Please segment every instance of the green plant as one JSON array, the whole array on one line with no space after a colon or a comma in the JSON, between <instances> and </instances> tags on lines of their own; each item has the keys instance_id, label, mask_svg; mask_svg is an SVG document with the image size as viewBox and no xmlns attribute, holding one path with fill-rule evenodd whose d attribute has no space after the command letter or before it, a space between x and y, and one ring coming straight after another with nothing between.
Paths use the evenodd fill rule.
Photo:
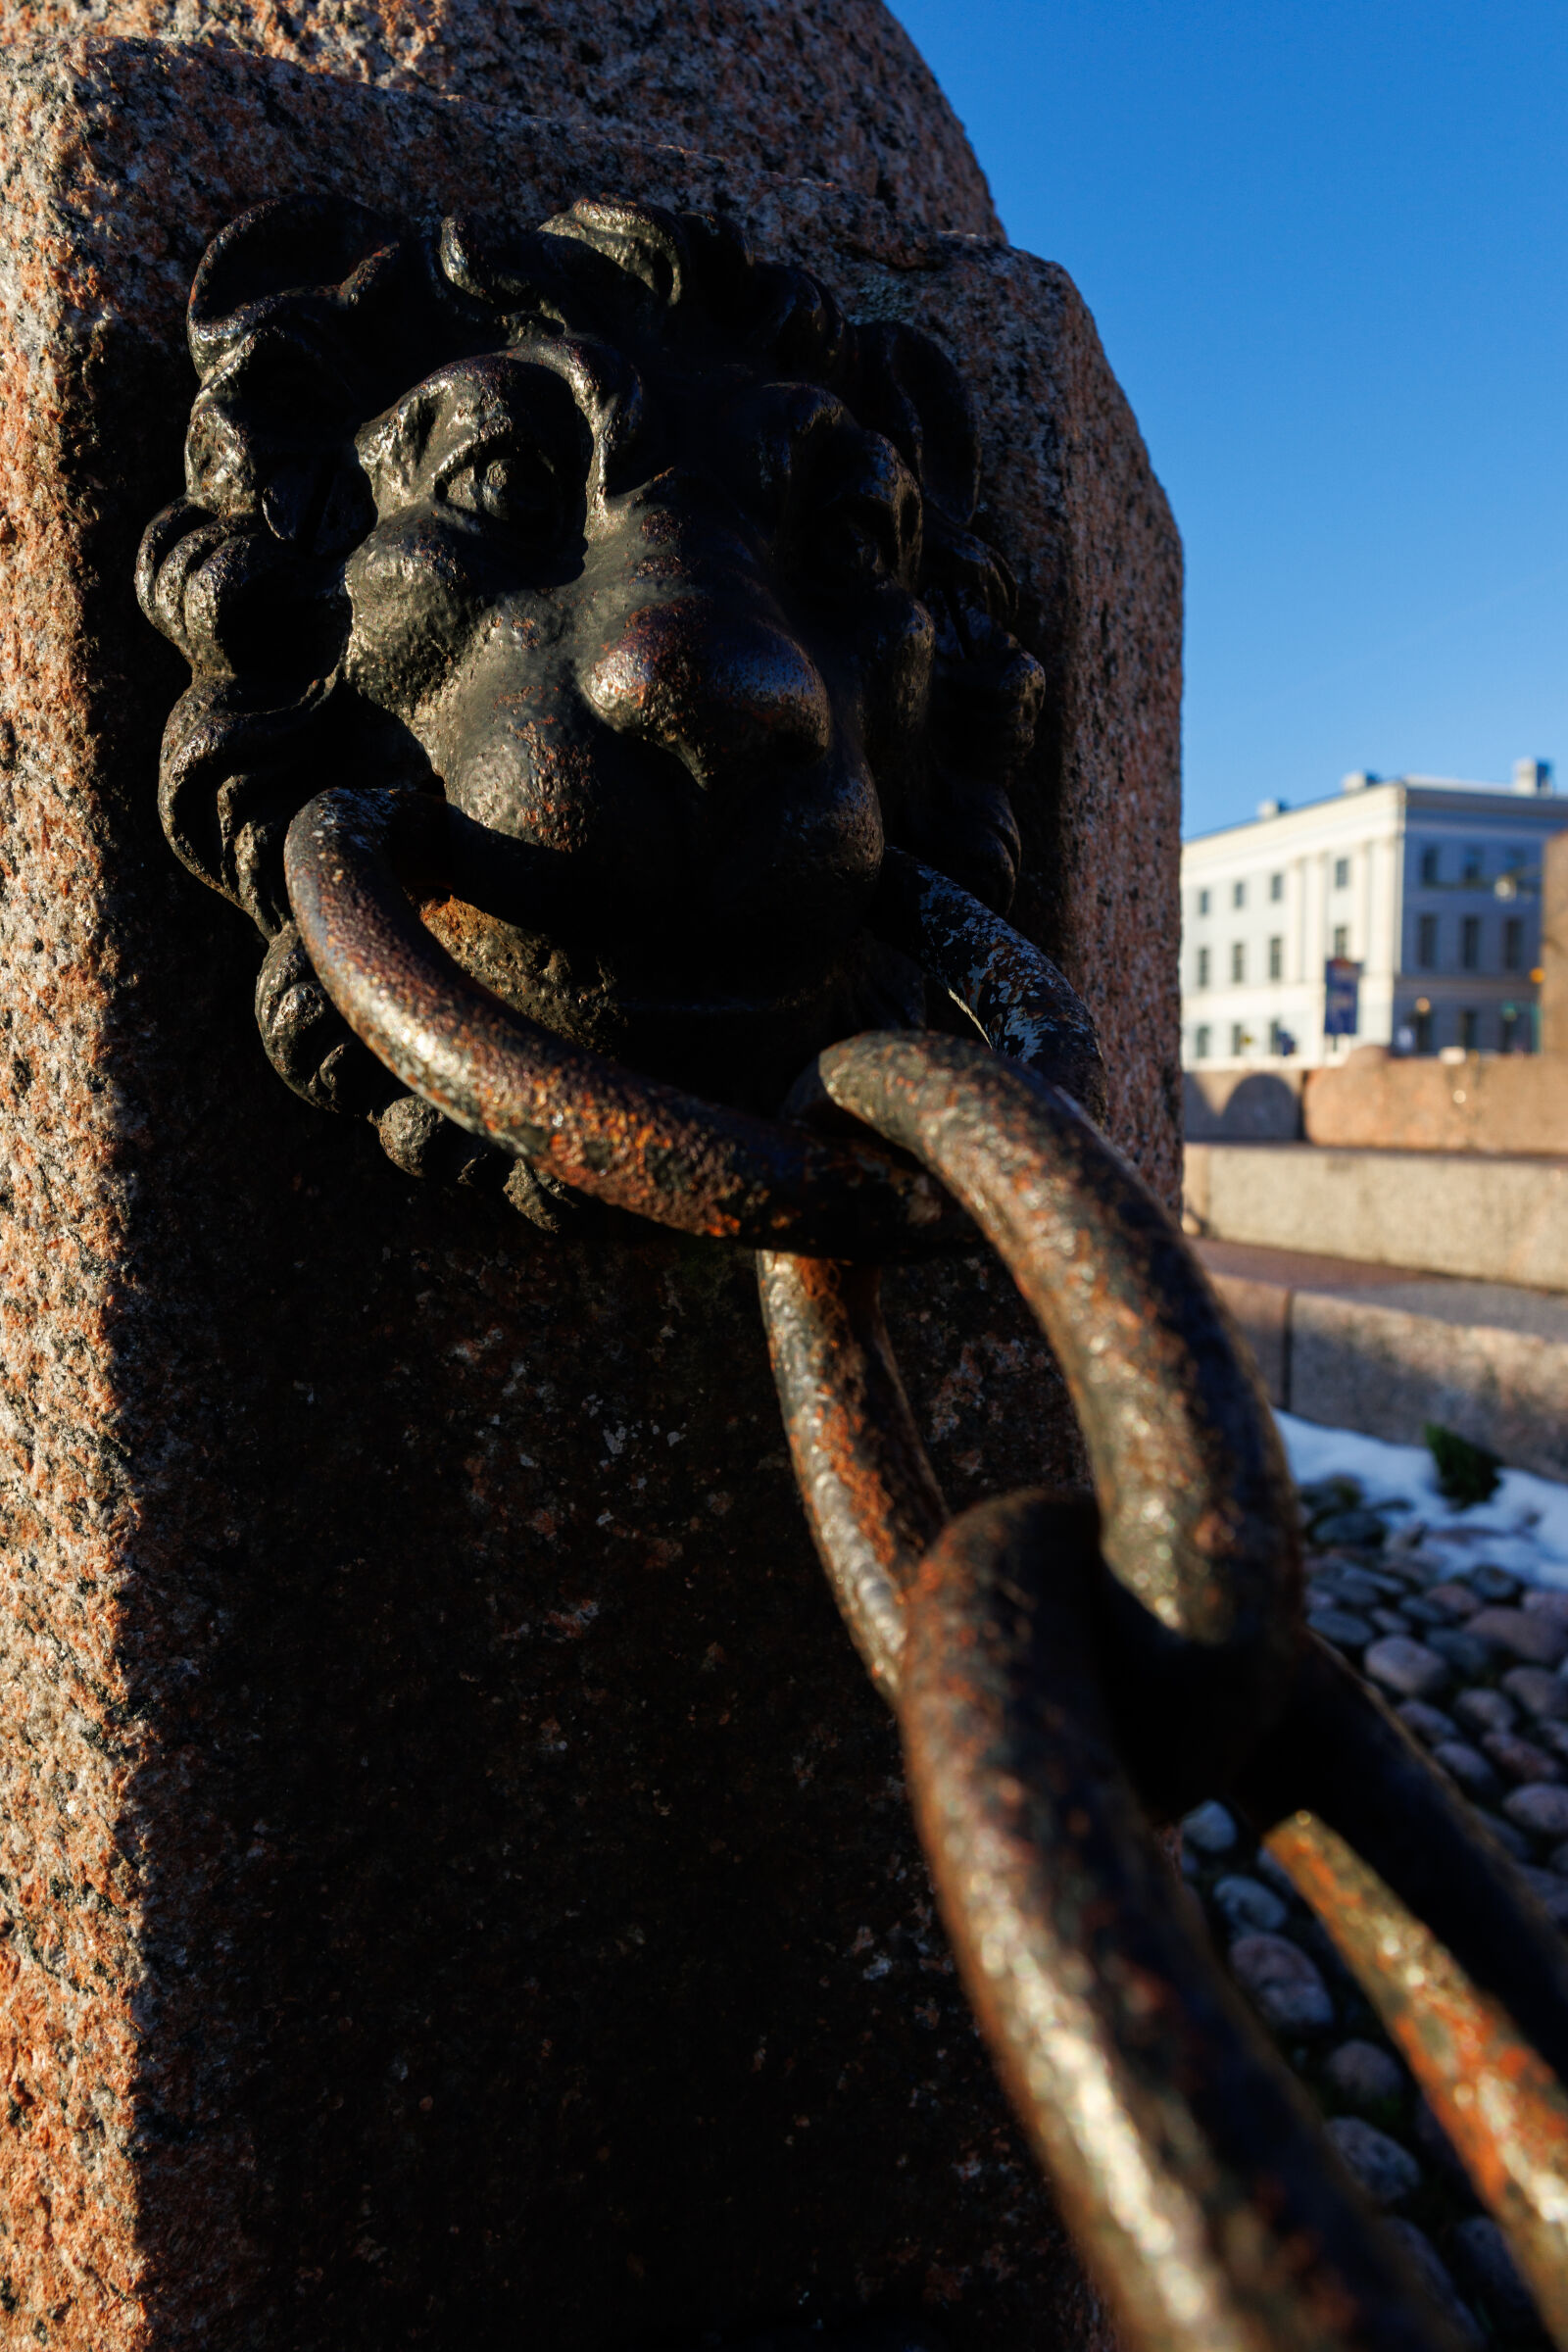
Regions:
<instances>
[{"instance_id":1,"label":"green plant","mask_svg":"<svg viewBox=\"0 0 1568 2352\"><path fill-rule=\"evenodd\" d=\"M1434 1460L1439 1490L1453 1505L1461 1508L1489 1500L1498 1486L1501 1467L1500 1458L1486 1448L1438 1424L1427 1423L1422 1434Z\"/></svg>"}]
</instances>

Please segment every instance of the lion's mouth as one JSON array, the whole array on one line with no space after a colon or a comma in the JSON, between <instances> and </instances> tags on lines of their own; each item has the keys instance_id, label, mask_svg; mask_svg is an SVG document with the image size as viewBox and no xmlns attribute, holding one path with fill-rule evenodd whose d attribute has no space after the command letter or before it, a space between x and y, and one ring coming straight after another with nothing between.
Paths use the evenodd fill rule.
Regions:
<instances>
[{"instance_id":1,"label":"lion's mouth","mask_svg":"<svg viewBox=\"0 0 1568 2352\"><path fill-rule=\"evenodd\" d=\"M924 1020L924 984L918 966L862 928L830 962L785 986L749 991L722 984L701 987L642 971L610 970L594 955L575 952L450 895L426 899L419 907L421 921L452 958L504 1002L556 1034L658 1078L738 1107L773 1110L805 1064L828 1045L865 1028L919 1027Z\"/></svg>"}]
</instances>

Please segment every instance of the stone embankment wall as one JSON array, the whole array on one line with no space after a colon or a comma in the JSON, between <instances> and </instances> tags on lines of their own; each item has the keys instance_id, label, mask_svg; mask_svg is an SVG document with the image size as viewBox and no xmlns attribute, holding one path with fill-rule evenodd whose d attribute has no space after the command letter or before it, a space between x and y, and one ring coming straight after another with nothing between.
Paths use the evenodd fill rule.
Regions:
<instances>
[{"instance_id":1,"label":"stone embankment wall","mask_svg":"<svg viewBox=\"0 0 1568 2352\"><path fill-rule=\"evenodd\" d=\"M1568 1155L1568 1052L1512 1054L1471 1054L1451 1059L1393 1055L1384 1048L1367 1046L1349 1056L1344 1066L1306 1072L1302 1110L1304 1136L1312 1144L1410 1152L1464 1152L1493 1155Z\"/></svg>"},{"instance_id":2,"label":"stone embankment wall","mask_svg":"<svg viewBox=\"0 0 1568 2352\"><path fill-rule=\"evenodd\" d=\"M1202 1238L1548 1292L1568 1291L1568 1160L1326 1149L1312 1145L1226 1143L1189 1145L1185 1154L1184 1207L1189 1231Z\"/></svg>"}]
</instances>

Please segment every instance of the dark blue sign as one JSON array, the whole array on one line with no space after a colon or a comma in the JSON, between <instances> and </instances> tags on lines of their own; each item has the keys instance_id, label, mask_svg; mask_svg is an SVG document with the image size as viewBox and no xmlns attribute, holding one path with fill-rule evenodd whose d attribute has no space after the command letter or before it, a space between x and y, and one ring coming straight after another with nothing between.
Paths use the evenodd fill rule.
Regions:
<instances>
[{"instance_id":1,"label":"dark blue sign","mask_svg":"<svg viewBox=\"0 0 1568 2352\"><path fill-rule=\"evenodd\" d=\"M1358 1029L1358 989L1361 967L1359 963L1346 958L1333 957L1326 960L1324 1030L1326 1036L1354 1036Z\"/></svg>"}]
</instances>

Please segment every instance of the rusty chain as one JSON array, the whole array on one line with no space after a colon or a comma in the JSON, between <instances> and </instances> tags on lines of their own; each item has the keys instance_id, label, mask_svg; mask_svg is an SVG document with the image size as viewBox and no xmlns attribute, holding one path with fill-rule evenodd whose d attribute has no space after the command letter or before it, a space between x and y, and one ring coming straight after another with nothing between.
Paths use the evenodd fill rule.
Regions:
<instances>
[{"instance_id":1,"label":"rusty chain","mask_svg":"<svg viewBox=\"0 0 1568 2352\"><path fill-rule=\"evenodd\" d=\"M1302 1624L1295 1499L1270 1411L1201 1267L1157 1202L1091 1122L1101 1076L1088 1016L1048 959L949 883L891 853L879 916L963 1004L986 1045L924 1033L862 1035L820 1054L776 1122L718 1108L566 1044L499 1002L449 958L418 920L414 899L433 875L462 889L466 821L426 795L333 791L302 811L287 839L289 900L312 964L349 1025L405 1083L457 1122L585 1193L669 1226L754 1247L775 1377L811 1531L854 1640L900 1724L914 1810L965 1984L1018 2113L1130 2345L1154 2352L1452 2352L1452 2330L1320 2134L1311 2107L1219 1964L1152 1828L1220 1792L1264 1834L1384 2020L1510 2245L1558 2346L1568 2347L1568 1966L1559 1933L1399 1722ZM910 1412L877 1303L881 1262L975 1243L976 1228L1006 1264L1061 1365L1091 1458L1097 1499L1025 1491L950 1518ZM552 877L516 845L512 887L546 919Z\"/></svg>"}]
</instances>

